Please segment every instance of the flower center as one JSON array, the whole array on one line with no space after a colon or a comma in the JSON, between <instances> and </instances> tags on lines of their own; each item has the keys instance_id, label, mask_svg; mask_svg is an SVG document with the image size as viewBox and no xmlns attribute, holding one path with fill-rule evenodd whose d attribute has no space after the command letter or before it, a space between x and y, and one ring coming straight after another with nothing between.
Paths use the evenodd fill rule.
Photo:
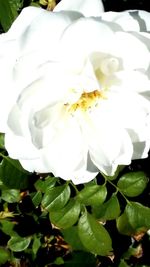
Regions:
<instances>
[{"instance_id":1,"label":"flower center","mask_svg":"<svg viewBox=\"0 0 150 267\"><path fill-rule=\"evenodd\" d=\"M78 110L86 111L94 107L98 104L98 100L101 98L104 98L104 96L103 92L97 91L99 90L95 90L91 92L83 92L82 94L78 100L78 101L72 104L67 103L67 104L64 105L68 107L68 111L72 113Z\"/></svg>"}]
</instances>

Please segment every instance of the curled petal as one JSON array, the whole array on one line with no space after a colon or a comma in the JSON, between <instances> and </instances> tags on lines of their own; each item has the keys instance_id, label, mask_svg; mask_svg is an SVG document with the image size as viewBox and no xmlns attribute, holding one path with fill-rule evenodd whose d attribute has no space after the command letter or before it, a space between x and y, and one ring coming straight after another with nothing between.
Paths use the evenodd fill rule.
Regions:
<instances>
[{"instance_id":1,"label":"curled petal","mask_svg":"<svg viewBox=\"0 0 150 267\"><path fill-rule=\"evenodd\" d=\"M123 30L125 31L146 32L150 30L150 17L148 12L141 10L128 10L130 11L116 12L106 12L101 15L101 16L104 21L108 21L113 22L120 25L122 29Z\"/></svg>"},{"instance_id":2,"label":"curled petal","mask_svg":"<svg viewBox=\"0 0 150 267\"><path fill-rule=\"evenodd\" d=\"M72 10L80 12L85 16L99 16L101 12L104 12L104 9L103 4L101 0L85 0L87 1L79 0L63 0L59 2L54 9L54 11L68 10Z\"/></svg>"}]
</instances>

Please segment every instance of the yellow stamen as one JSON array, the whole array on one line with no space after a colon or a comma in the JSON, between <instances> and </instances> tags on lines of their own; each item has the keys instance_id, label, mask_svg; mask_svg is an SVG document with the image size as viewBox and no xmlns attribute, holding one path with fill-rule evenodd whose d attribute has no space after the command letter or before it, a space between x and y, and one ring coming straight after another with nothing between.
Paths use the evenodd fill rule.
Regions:
<instances>
[{"instance_id":1,"label":"yellow stamen","mask_svg":"<svg viewBox=\"0 0 150 267\"><path fill-rule=\"evenodd\" d=\"M83 92L78 101L70 105L69 103L68 103L64 105L68 107L68 111L71 112L71 113L76 111L77 110L87 111L87 110L92 108L93 107L97 105L99 99L101 98L105 98L104 94L98 90L95 90L91 92Z\"/></svg>"}]
</instances>

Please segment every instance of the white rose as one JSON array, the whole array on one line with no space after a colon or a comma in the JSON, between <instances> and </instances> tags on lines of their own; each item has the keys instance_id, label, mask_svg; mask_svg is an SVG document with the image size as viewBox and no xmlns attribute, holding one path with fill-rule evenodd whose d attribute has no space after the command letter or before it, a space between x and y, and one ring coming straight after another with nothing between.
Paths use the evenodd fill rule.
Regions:
<instances>
[{"instance_id":1,"label":"white rose","mask_svg":"<svg viewBox=\"0 0 150 267\"><path fill-rule=\"evenodd\" d=\"M5 133L5 145L10 157L18 159L24 168L32 172L46 173L50 172L66 180L71 180L76 184L87 182L93 179L100 170L106 175L113 175L118 165L129 165L132 159L147 158L150 145L150 105L149 101L150 91L149 69L150 65L150 36L148 32L150 23L150 15L144 11L131 11L118 13L112 12L102 13L103 9L100 0L85 1L83 5L81 0L62 0L52 13L38 8L31 7L24 9L7 33L2 35L0 41L0 70L3 74L1 78L0 130Z\"/></svg>"}]
</instances>

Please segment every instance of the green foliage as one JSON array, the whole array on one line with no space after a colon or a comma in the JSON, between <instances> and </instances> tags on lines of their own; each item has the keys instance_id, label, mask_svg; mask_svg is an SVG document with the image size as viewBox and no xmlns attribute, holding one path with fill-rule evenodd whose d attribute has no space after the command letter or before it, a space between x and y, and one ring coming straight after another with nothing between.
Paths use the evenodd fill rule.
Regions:
<instances>
[{"instance_id":1,"label":"green foliage","mask_svg":"<svg viewBox=\"0 0 150 267\"><path fill-rule=\"evenodd\" d=\"M119 216L120 212L120 207L118 199L116 195L112 195L112 197L106 202L98 207L94 207L93 210L93 212L97 218L100 218L104 220L113 220L117 218Z\"/></svg>"},{"instance_id":2,"label":"green foliage","mask_svg":"<svg viewBox=\"0 0 150 267\"><path fill-rule=\"evenodd\" d=\"M19 202L20 198L20 191L15 189L4 189L2 192L1 198L5 201L9 203Z\"/></svg>"},{"instance_id":3,"label":"green foliage","mask_svg":"<svg viewBox=\"0 0 150 267\"><path fill-rule=\"evenodd\" d=\"M4 134L0 133L0 149L4 149Z\"/></svg>"},{"instance_id":4,"label":"green foliage","mask_svg":"<svg viewBox=\"0 0 150 267\"><path fill-rule=\"evenodd\" d=\"M49 189L55 186L56 182L57 182L57 178L55 177L48 176L44 181L40 179L36 181L36 183L34 185L37 191L39 191L43 193L45 193L48 187L48 189Z\"/></svg>"},{"instance_id":5,"label":"green foliage","mask_svg":"<svg viewBox=\"0 0 150 267\"><path fill-rule=\"evenodd\" d=\"M111 239L108 233L101 223L96 220L95 220L93 216L89 214L85 211L82 215L79 220L78 227L78 231L81 241L86 249L91 252L95 254L104 256L109 255L112 249L111 243Z\"/></svg>"},{"instance_id":6,"label":"green foliage","mask_svg":"<svg viewBox=\"0 0 150 267\"><path fill-rule=\"evenodd\" d=\"M146 207L139 203L135 202L129 202L131 203L127 204L124 213L118 218L117 222L117 225L118 229L121 233L129 235L134 234L136 234L142 232L146 232L149 228L150 230L150 208Z\"/></svg>"},{"instance_id":7,"label":"green foliage","mask_svg":"<svg viewBox=\"0 0 150 267\"><path fill-rule=\"evenodd\" d=\"M15 252L19 252L25 250L29 245L31 241L31 237L25 237L25 238L17 236L12 236L10 240L8 242L8 246L11 250Z\"/></svg>"},{"instance_id":8,"label":"green foliage","mask_svg":"<svg viewBox=\"0 0 150 267\"><path fill-rule=\"evenodd\" d=\"M150 229L150 208L146 207L139 203L135 202L129 202L131 203L127 205L125 211L128 218L129 222L133 228L137 231L141 229L145 228L145 231L146 230Z\"/></svg>"},{"instance_id":9,"label":"green foliage","mask_svg":"<svg viewBox=\"0 0 150 267\"><path fill-rule=\"evenodd\" d=\"M63 235L65 240L69 245L73 251L87 251L85 247L83 245L79 237L78 231L78 227L77 226L73 226L71 227L66 229L62 229L61 231Z\"/></svg>"},{"instance_id":10,"label":"green foliage","mask_svg":"<svg viewBox=\"0 0 150 267\"><path fill-rule=\"evenodd\" d=\"M122 259L119 265L119 267L129 267L129 265L123 260Z\"/></svg>"},{"instance_id":11,"label":"green foliage","mask_svg":"<svg viewBox=\"0 0 150 267\"><path fill-rule=\"evenodd\" d=\"M6 249L2 247L0 247L0 264L4 264L5 263L10 259L10 252Z\"/></svg>"},{"instance_id":12,"label":"green foliage","mask_svg":"<svg viewBox=\"0 0 150 267\"><path fill-rule=\"evenodd\" d=\"M0 0L0 23L2 27L4 32L8 31L13 22L17 17L22 9L27 6L30 5L39 7L40 5L38 0Z\"/></svg>"},{"instance_id":13,"label":"green foliage","mask_svg":"<svg viewBox=\"0 0 150 267\"><path fill-rule=\"evenodd\" d=\"M42 204L43 208L49 211L55 211L55 210L63 208L69 199L70 195L70 187L67 185L62 185L64 186L59 186L51 188L52 187L48 188L47 189L42 200Z\"/></svg>"},{"instance_id":14,"label":"green foliage","mask_svg":"<svg viewBox=\"0 0 150 267\"><path fill-rule=\"evenodd\" d=\"M117 184L119 189L125 195L129 197L134 197L139 195L143 192L146 187L148 180L145 174L146 173L139 171L141 172L133 172L127 173L120 178Z\"/></svg>"},{"instance_id":15,"label":"green foliage","mask_svg":"<svg viewBox=\"0 0 150 267\"><path fill-rule=\"evenodd\" d=\"M11 4L11 1L7 0L0 0L0 22L5 32L6 31L10 28L10 27L13 22L17 16L18 15L17 11L16 6Z\"/></svg>"},{"instance_id":16,"label":"green foliage","mask_svg":"<svg viewBox=\"0 0 150 267\"><path fill-rule=\"evenodd\" d=\"M105 186L91 185L86 187L82 190L81 190L77 196L77 197L80 202L85 204L86 205L95 205L97 206L104 202L104 201L106 198L107 194L107 190Z\"/></svg>"},{"instance_id":17,"label":"green foliage","mask_svg":"<svg viewBox=\"0 0 150 267\"><path fill-rule=\"evenodd\" d=\"M78 219L80 212L80 204L76 201L73 199L71 199L67 205L63 208L59 210L55 211L51 211L50 214L50 219L53 224L60 228L61 228L65 229L70 227L75 224Z\"/></svg>"},{"instance_id":18,"label":"green foliage","mask_svg":"<svg viewBox=\"0 0 150 267\"><path fill-rule=\"evenodd\" d=\"M36 255L41 245L41 243L40 238L35 235L33 239L32 250L35 257L36 257Z\"/></svg>"},{"instance_id":19,"label":"green foliage","mask_svg":"<svg viewBox=\"0 0 150 267\"><path fill-rule=\"evenodd\" d=\"M3 183L6 186L11 189L11 188L16 189L26 189L29 185L30 180L31 178L31 174L25 171L21 166L19 162L19 161L11 159L1 154L0 155L2 155L3 159L0 165L0 179Z\"/></svg>"}]
</instances>

